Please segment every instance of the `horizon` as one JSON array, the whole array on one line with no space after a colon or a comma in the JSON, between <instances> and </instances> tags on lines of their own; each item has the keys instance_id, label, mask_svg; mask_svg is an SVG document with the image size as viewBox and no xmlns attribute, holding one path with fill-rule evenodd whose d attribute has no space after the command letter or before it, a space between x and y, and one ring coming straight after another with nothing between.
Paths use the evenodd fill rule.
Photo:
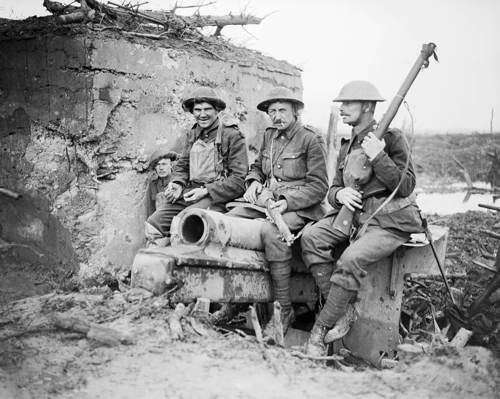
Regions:
<instances>
[{"instance_id":1,"label":"horizon","mask_svg":"<svg viewBox=\"0 0 500 399\"><path fill-rule=\"evenodd\" d=\"M303 121L326 131L332 100L343 85L351 80L363 79L372 81L388 101L377 107L376 118L379 119L416 58L423 43L435 40L440 63L431 60L429 68L420 73L406 97L412 117L403 106L391 126L397 127L408 126L413 116L415 132L419 134L446 134L489 133L492 108L494 112L493 132L500 132L500 44L500 26L495 19L500 13L500 2L493 0L470 1L466 0L444 0L438 3L426 0L416 3L409 0L382 0L375 2L368 0L311 0L306 6L299 0L248 1L244 0L220 0L215 4L202 8L201 14L219 14L236 13L242 10L260 17L268 15L260 24L242 27L226 26L221 34L232 43L258 51L265 55L288 62L302 69L303 99L305 103ZM14 0L5 0L0 7L0 17L21 19L34 15L48 15L41 0L27 0L20 3ZM143 9L165 9L173 6L174 1L152 0ZM339 132L350 130L339 122ZM191 14L192 11L183 10L180 14Z\"/></svg>"}]
</instances>

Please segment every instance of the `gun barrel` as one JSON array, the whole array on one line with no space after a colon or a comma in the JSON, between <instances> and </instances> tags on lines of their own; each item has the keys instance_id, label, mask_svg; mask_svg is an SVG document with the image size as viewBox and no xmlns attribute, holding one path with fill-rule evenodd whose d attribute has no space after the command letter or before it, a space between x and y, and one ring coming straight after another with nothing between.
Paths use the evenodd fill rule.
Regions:
<instances>
[{"instance_id":1,"label":"gun barrel","mask_svg":"<svg viewBox=\"0 0 500 399\"><path fill-rule=\"evenodd\" d=\"M256 219L247 219L229 216L218 212L202 209L189 209L180 213L172 224L171 231L171 236L182 243L187 244L203 246L212 243L239 248L257 250L263 250L264 248L261 236L261 231L264 221Z\"/></svg>"}]
</instances>

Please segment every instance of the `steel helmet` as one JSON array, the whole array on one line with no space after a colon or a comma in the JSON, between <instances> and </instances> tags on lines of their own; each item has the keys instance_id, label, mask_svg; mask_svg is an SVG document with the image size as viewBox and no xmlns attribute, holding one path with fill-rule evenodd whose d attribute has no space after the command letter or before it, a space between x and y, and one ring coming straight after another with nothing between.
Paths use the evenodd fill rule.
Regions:
<instances>
[{"instance_id":1,"label":"steel helmet","mask_svg":"<svg viewBox=\"0 0 500 399\"><path fill-rule=\"evenodd\" d=\"M226 106L225 102L221 99L214 89L207 87L202 87L197 88L191 92L187 98L183 100L182 105L183 110L187 112L192 112L193 108L195 102L206 102L210 104L219 111L225 110Z\"/></svg>"},{"instance_id":2,"label":"steel helmet","mask_svg":"<svg viewBox=\"0 0 500 399\"><path fill-rule=\"evenodd\" d=\"M291 90L285 87L275 87L269 91L265 99L257 105L257 109L264 112L267 112L269 105L274 102L281 101L285 101L293 103L297 105L300 110L304 107L304 104L298 96L294 94Z\"/></svg>"},{"instance_id":3,"label":"steel helmet","mask_svg":"<svg viewBox=\"0 0 500 399\"><path fill-rule=\"evenodd\" d=\"M385 100L381 95L377 88L371 83L367 81L358 80L352 81L343 86L338 96L333 100L334 102L353 101L370 101L381 102Z\"/></svg>"}]
</instances>

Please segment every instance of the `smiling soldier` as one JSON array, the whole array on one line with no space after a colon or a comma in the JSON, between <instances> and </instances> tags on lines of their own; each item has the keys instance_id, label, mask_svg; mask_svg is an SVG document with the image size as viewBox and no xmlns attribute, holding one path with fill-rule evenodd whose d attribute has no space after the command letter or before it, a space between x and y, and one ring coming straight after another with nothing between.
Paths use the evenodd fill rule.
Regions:
<instances>
[{"instance_id":1,"label":"smiling soldier","mask_svg":"<svg viewBox=\"0 0 500 399\"><path fill-rule=\"evenodd\" d=\"M188 134L185 146L181 155L174 168L170 182L165 191L166 204L151 215L145 223L145 232L147 240L150 245L163 245L169 236L172 219L182 210L188 207L210 209L223 212L225 203L242 195L244 191L244 180L248 170L247 150L244 138L237 125L233 122L222 121L219 117L219 112L225 109L226 105L219 97L213 89L206 87L199 87L182 103L184 111L192 113L196 122Z\"/></svg>"}]
</instances>

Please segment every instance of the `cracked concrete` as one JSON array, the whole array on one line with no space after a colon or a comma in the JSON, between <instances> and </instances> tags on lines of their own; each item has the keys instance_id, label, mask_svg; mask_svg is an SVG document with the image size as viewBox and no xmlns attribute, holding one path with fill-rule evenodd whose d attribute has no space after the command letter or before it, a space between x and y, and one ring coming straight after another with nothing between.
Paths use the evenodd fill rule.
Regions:
<instances>
[{"instance_id":1,"label":"cracked concrete","mask_svg":"<svg viewBox=\"0 0 500 399\"><path fill-rule=\"evenodd\" d=\"M126 38L115 33L94 31L90 28L40 29L36 35L18 27L0 34L0 146L0 185L19 192L47 205L42 212L65 232L62 236L43 238L51 242L50 251L65 255L59 262L66 262L69 269L79 267L81 278L89 278L105 271L113 273L128 268L137 249L143 245L144 198L146 177L141 163L159 146L180 150L186 130L194 123L191 115L183 112L180 105L184 94L197 85L216 87L228 104L228 112L236 116L251 148L259 148L261 131L268 123L264 115L256 111L256 104L273 85L284 85L299 93L302 89L300 71L287 63L269 58L252 51L223 44L218 50L228 61L222 61L182 41L155 41ZM14 221L0 212L0 237L9 241ZM23 243L35 241L27 229L16 233L16 239ZM71 253L54 251L59 246L68 249ZM7 199L0 197L2 207ZM35 217L31 209L26 215ZM108 180L96 178L106 175Z\"/></svg>"}]
</instances>

